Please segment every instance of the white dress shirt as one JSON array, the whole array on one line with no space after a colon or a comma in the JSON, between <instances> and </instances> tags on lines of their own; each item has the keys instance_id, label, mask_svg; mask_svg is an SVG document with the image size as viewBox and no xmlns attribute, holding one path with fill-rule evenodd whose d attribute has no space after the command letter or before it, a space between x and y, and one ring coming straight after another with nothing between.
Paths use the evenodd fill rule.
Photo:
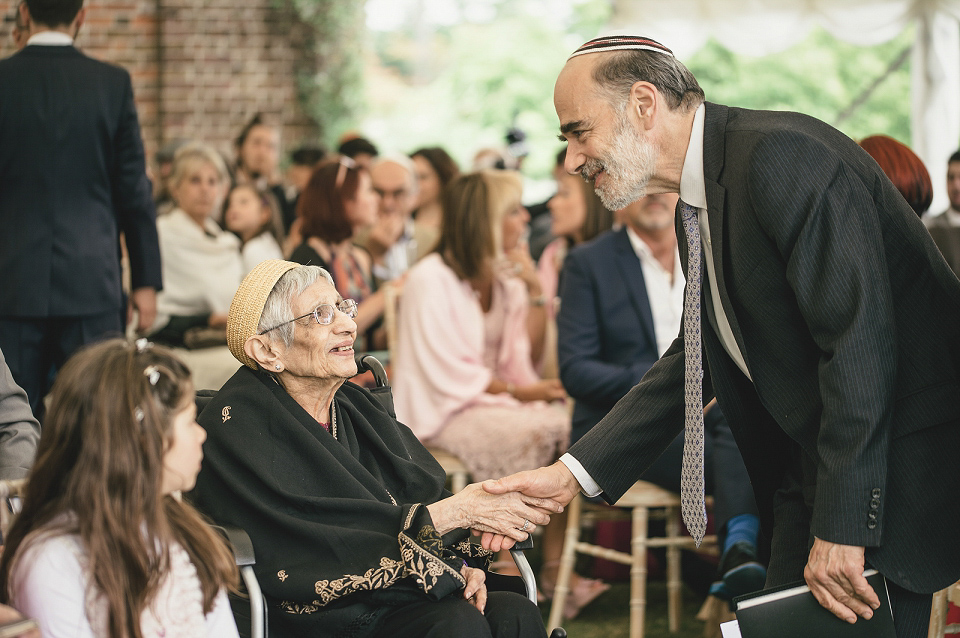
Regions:
<instances>
[{"instance_id":1,"label":"white dress shirt","mask_svg":"<svg viewBox=\"0 0 960 638\"><path fill-rule=\"evenodd\" d=\"M628 226L627 236L640 262L654 325L654 332L656 340L658 357L662 356L679 334L682 319L685 279L679 264L679 250L674 250L674 272L668 272L654 255L647 243Z\"/></svg>"},{"instance_id":2,"label":"white dress shirt","mask_svg":"<svg viewBox=\"0 0 960 638\"><path fill-rule=\"evenodd\" d=\"M707 314L717 330L724 348L744 374L752 380L744 359L734 336L728 319L722 306L713 258L705 190L705 179L703 171L703 144L705 107L702 103L696 111L690 138L681 173L680 190L680 198L689 205L697 208L700 233L706 265L706 273L709 286L711 303L707 304ZM560 458L578 481L583 492L588 496L597 496L603 490L576 459L568 453Z\"/></svg>"},{"instance_id":3,"label":"white dress shirt","mask_svg":"<svg viewBox=\"0 0 960 638\"><path fill-rule=\"evenodd\" d=\"M65 33L57 31L42 31L31 36L27 42L27 46L35 45L44 46L72 46L74 42L73 38L69 35Z\"/></svg>"}]
</instances>

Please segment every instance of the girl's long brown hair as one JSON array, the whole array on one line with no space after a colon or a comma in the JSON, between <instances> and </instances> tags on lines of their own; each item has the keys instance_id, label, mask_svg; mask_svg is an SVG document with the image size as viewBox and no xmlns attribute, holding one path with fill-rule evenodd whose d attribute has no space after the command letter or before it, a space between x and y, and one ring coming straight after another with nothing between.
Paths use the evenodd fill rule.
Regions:
<instances>
[{"instance_id":1,"label":"girl's long brown hair","mask_svg":"<svg viewBox=\"0 0 960 638\"><path fill-rule=\"evenodd\" d=\"M170 568L169 547L174 540L188 552L202 587L204 612L209 614L220 588L235 586L237 575L233 558L224 543L191 506L161 492L164 453L171 443L173 417L194 399L188 368L166 349L141 342L140 348L117 338L83 349L66 363L55 382L34 465L28 480L22 511L8 532L0 567L0 601L9 602L11 568L18 555L33 541L51 534L73 534L79 536L88 560L89 585L104 597L108 610L107 630L109 638L142 638L140 619Z\"/></svg>"}]
</instances>

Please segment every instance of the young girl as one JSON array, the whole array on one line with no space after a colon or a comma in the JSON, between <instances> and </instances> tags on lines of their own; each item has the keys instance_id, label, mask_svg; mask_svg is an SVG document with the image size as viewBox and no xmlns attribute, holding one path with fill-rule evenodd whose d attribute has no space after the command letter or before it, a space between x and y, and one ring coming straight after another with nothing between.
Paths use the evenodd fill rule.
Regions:
<instances>
[{"instance_id":1,"label":"young girl","mask_svg":"<svg viewBox=\"0 0 960 638\"><path fill-rule=\"evenodd\" d=\"M279 214L272 200L272 195L249 184L241 184L233 187L227 197L224 215L225 228L238 236L242 243L241 250L244 274L248 273L261 262L267 259L282 259L282 253L279 242L280 221Z\"/></svg>"},{"instance_id":2,"label":"young girl","mask_svg":"<svg viewBox=\"0 0 960 638\"><path fill-rule=\"evenodd\" d=\"M24 499L23 510L9 531L0 566L0 598L38 621L44 637L112 638L237 637L237 632L225 591L236 582L236 569L230 551L193 508L180 500L179 493L191 489L199 472L205 431L195 422L194 391L187 368L163 348L141 339L134 345L118 340L103 342L77 353L62 369L53 387L51 404Z\"/></svg>"}]
</instances>

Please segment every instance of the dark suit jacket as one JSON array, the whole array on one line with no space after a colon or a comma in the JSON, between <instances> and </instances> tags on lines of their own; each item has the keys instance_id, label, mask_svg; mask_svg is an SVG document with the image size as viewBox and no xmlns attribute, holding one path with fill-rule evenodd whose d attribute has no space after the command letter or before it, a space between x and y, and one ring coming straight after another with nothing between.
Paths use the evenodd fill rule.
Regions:
<instances>
[{"instance_id":1,"label":"dark suit jacket","mask_svg":"<svg viewBox=\"0 0 960 638\"><path fill-rule=\"evenodd\" d=\"M159 249L149 180L146 176L143 148L129 74L122 69L89 58L71 46L32 46L0 62L0 228L0 268L5 282L0 288L0 315L19 317L85 316L121 309L122 300L118 235L123 231L129 251L133 287L161 285Z\"/></svg>"},{"instance_id":2,"label":"dark suit jacket","mask_svg":"<svg viewBox=\"0 0 960 638\"><path fill-rule=\"evenodd\" d=\"M724 350L712 321L708 286L704 281L704 401L716 394L733 430L752 480L765 529L769 532L774 523L774 494L784 483L786 470L803 453L816 468L814 501L808 531L824 540L867 547L867 559L891 580L913 591L932 592L960 578L960 560L957 455L960 444L960 286L920 221L873 160L850 139L819 121L799 114L750 111L707 103L705 120L704 168L713 254L722 304L754 382L747 380ZM613 499L618 498L683 427L683 345L679 339L614 410L570 451Z\"/></svg>"},{"instance_id":3,"label":"dark suit jacket","mask_svg":"<svg viewBox=\"0 0 960 638\"><path fill-rule=\"evenodd\" d=\"M618 231L605 233L588 243L574 248L566 258L560 283L560 308L557 318L560 376L565 388L575 400L571 440L578 440L607 414L620 398L637 384L658 358L654 325L641 265L624 228Z\"/></svg>"}]
</instances>

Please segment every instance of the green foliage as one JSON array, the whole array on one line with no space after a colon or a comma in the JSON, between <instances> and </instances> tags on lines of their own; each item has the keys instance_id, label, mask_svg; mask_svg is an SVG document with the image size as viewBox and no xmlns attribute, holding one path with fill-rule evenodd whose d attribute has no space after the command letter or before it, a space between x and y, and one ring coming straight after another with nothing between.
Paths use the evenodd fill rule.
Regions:
<instances>
[{"instance_id":1,"label":"green foliage","mask_svg":"<svg viewBox=\"0 0 960 638\"><path fill-rule=\"evenodd\" d=\"M433 30L425 36L413 30L374 34L373 41L378 64L366 76L370 114L363 126L364 132L387 148L408 152L420 146L442 145L467 169L471 164L474 152L483 147L502 147L507 129L515 124L526 133L531 152L524 165L525 173L539 177L549 177L559 144L556 140L557 123L552 101L553 84L570 50L576 46L559 27L532 18L519 7L504 3L495 21L480 23L463 23ZM581 5L607 4L596 0ZM609 11L597 13L603 20ZM580 35L572 38L579 43Z\"/></svg>"},{"instance_id":2,"label":"green foliage","mask_svg":"<svg viewBox=\"0 0 960 638\"><path fill-rule=\"evenodd\" d=\"M912 43L914 29L908 29L892 41L875 47L860 47L837 40L822 30L816 30L805 41L786 51L761 58L739 57L712 41L686 63L698 79L709 101L746 108L799 111L833 124L856 140L877 133L889 135L906 144L910 144L910 66L908 61L884 79L866 101L846 120L838 124L837 119L875 80L883 76L891 62Z\"/></svg>"},{"instance_id":3,"label":"green foliage","mask_svg":"<svg viewBox=\"0 0 960 638\"><path fill-rule=\"evenodd\" d=\"M316 63L299 71L297 80L301 102L306 113L319 123L321 138L331 145L337 135L354 122L363 107L363 45L366 33L364 22L364 2L355 0L274 0L279 6L293 10L301 22L309 27L310 31L307 41Z\"/></svg>"},{"instance_id":4,"label":"green foliage","mask_svg":"<svg viewBox=\"0 0 960 638\"><path fill-rule=\"evenodd\" d=\"M372 52L364 71L366 114L363 118L352 93L343 94L323 89L338 99L317 112L326 123L337 105L352 105L337 112L340 123L358 128L386 149L408 152L421 145L443 145L466 168L478 148L503 145L505 131L514 123L526 132L531 152L523 167L530 177L549 178L559 144L556 140L557 122L551 98L556 76L572 49L606 30L613 13L611 0L580 0L568 3L545 0L490 0L486 17L447 26L430 24L423 15L410 15L400 28L369 34ZM734 54L713 42L685 62L700 80L710 101L750 108L801 111L833 124L912 42L912 27L890 42L874 47L861 47L839 41L822 30L815 30L806 40L784 52L758 59ZM909 61L883 79L871 96L837 127L856 139L880 132L910 143L910 74ZM296 0L304 5L332 5L347 13L349 2L333 0ZM461 0L454 5L462 10L473 2Z\"/></svg>"}]
</instances>

